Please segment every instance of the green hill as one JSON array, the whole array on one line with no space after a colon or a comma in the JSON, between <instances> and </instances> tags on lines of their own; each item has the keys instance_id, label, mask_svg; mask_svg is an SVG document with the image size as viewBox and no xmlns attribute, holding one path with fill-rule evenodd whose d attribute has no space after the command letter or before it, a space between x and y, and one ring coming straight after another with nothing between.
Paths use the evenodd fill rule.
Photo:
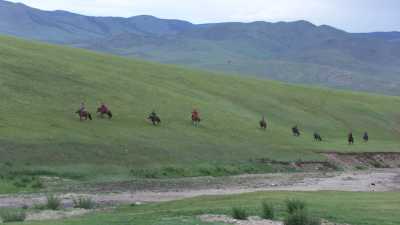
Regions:
<instances>
[{"instance_id":1,"label":"green hill","mask_svg":"<svg viewBox=\"0 0 400 225\"><path fill-rule=\"evenodd\" d=\"M118 17L92 17L64 11L45 11L33 8L23 4L0 0L0 34L77 47L129 57L135 57L155 62L180 65L212 71L254 76L298 84L312 84L327 87L396 95L400 95L400 32L356 33L349 33L327 25L318 26L306 21L282 22L272 23L259 21L247 23L233 22L206 24L193 24L188 21L164 19L143 15L126 18Z\"/></svg>"},{"instance_id":2,"label":"green hill","mask_svg":"<svg viewBox=\"0 0 400 225\"><path fill-rule=\"evenodd\" d=\"M72 172L81 168L109 170L171 166L189 167L214 163L231 163L253 159L268 158L277 160L320 159L319 151L397 151L400 146L399 136L400 98L338 91L308 87L288 85L277 82L221 75L106 55L75 49L23 41L6 37L0 37L0 95L2 100L0 110L0 161L4 163L11 162L15 165L39 168L51 168ZM74 113L82 100L93 113L100 102L106 102L114 112L115 117L112 121L96 119L90 122L80 122ZM162 126L154 128L144 119L153 108L159 113L163 121ZM200 128L191 127L190 112L194 106L200 110L204 120ZM258 128L258 121L264 113L268 119L270 127L265 133ZM356 133L356 146L346 145L346 134L351 129ZM297 123L304 134L299 138L292 137L290 127ZM311 136L314 131L320 132L325 140L323 143L314 143ZM368 144L362 144L360 138L363 131L369 131L372 139Z\"/></svg>"}]
</instances>

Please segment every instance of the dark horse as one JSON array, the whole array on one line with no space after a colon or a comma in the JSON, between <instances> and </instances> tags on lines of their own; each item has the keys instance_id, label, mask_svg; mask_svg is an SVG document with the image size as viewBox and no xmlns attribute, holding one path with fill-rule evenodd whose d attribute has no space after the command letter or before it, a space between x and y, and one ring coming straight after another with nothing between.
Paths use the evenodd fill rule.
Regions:
<instances>
[{"instance_id":1,"label":"dark horse","mask_svg":"<svg viewBox=\"0 0 400 225\"><path fill-rule=\"evenodd\" d=\"M354 140L353 133L349 133L348 136L348 143L349 145L354 144Z\"/></svg>"},{"instance_id":2,"label":"dark horse","mask_svg":"<svg viewBox=\"0 0 400 225\"><path fill-rule=\"evenodd\" d=\"M363 138L364 142L368 142L369 140L369 136L367 132L365 132L363 136Z\"/></svg>"},{"instance_id":3,"label":"dark horse","mask_svg":"<svg viewBox=\"0 0 400 225\"><path fill-rule=\"evenodd\" d=\"M159 125L161 122L161 121L160 117L156 115L154 116L155 115L150 115L148 118L149 121L155 126Z\"/></svg>"},{"instance_id":4,"label":"dark horse","mask_svg":"<svg viewBox=\"0 0 400 225\"><path fill-rule=\"evenodd\" d=\"M294 126L293 128L292 126L292 132L294 136L299 137L300 136L300 132L298 128L298 126Z\"/></svg>"},{"instance_id":5,"label":"dark horse","mask_svg":"<svg viewBox=\"0 0 400 225\"><path fill-rule=\"evenodd\" d=\"M76 110L76 114L78 114L80 118L80 121L85 120L92 120L92 117L90 113L86 111L82 111L78 110L77 112Z\"/></svg>"},{"instance_id":6,"label":"dark horse","mask_svg":"<svg viewBox=\"0 0 400 225\"><path fill-rule=\"evenodd\" d=\"M107 115L110 120L113 116L112 112L110 111L112 110L103 110L101 107L97 109L97 113L100 113L100 115L103 119L104 115Z\"/></svg>"},{"instance_id":7,"label":"dark horse","mask_svg":"<svg viewBox=\"0 0 400 225\"><path fill-rule=\"evenodd\" d=\"M314 132L314 140L320 142L322 141L322 138L320 134L316 132Z\"/></svg>"},{"instance_id":8,"label":"dark horse","mask_svg":"<svg viewBox=\"0 0 400 225\"><path fill-rule=\"evenodd\" d=\"M197 127L200 123L201 121L200 117L198 116L196 116L192 115L191 119L192 117L192 124Z\"/></svg>"},{"instance_id":9,"label":"dark horse","mask_svg":"<svg viewBox=\"0 0 400 225\"><path fill-rule=\"evenodd\" d=\"M259 123L261 129L266 130L267 128L267 123L265 119L262 119Z\"/></svg>"}]
</instances>

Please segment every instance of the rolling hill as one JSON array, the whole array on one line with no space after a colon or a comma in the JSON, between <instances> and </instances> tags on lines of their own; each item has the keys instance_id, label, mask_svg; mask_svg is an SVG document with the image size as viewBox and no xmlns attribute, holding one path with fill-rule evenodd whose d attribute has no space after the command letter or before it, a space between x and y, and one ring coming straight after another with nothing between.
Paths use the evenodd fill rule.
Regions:
<instances>
[{"instance_id":1,"label":"rolling hill","mask_svg":"<svg viewBox=\"0 0 400 225\"><path fill-rule=\"evenodd\" d=\"M171 166L191 167L212 164L220 164L266 158L285 161L322 159L318 151L398 151L400 144L399 118L400 98L339 91L284 84L279 82L222 75L97 53L76 49L24 41L8 37L0 37L0 92L2 103L0 110L0 161L24 167L47 168L72 172L83 168L87 171L104 171ZM80 122L74 113L82 100L93 113L100 102L106 102L116 115L111 121L98 119L90 122ZM204 120L200 128L193 128L190 122L190 113L193 107L199 108ZM161 127L153 127L144 119L153 108L159 113L163 122ZM266 115L270 128L264 132L257 128L261 115ZM356 145L348 146L345 140L348 130L353 130L356 136ZM297 123L304 134L299 138L292 137L290 127ZM361 144L360 137L363 131L370 131L371 143ZM319 131L325 140L321 143L312 142L313 131Z\"/></svg>"},{"instance_id":2,"label":"rolling hill","mask_svg":"<svg viewBox=\"0 0 400 225\"><path fill-rule=\"evenodd\" d=\"M350 89L396 95L400 95L400 32L355 34L346 32L326 25L318 26L305 21L270 23L264 22L242 23L194 24L185 21L160 19L150 16L137 16L129 18L103 17L90 17L62 11L43 11L23 5L0 0L0 33L24 38L49 42L131 57L136 57L157 62L182 65L214 71L226 72L234 74L249 75L295 83L322 85L329 87Z\"/></svg>"}]
</instances>

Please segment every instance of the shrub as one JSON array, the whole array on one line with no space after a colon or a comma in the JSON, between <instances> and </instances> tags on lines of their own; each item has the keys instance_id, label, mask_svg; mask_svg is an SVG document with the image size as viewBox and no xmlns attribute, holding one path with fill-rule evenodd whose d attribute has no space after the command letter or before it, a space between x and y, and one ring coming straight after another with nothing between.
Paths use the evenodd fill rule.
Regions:
<instances>
[{"instance_id":1,"label":"shrub","mask_svg":"<svg viewBox=\"0 0 400 225\"><path fill-rule=\"evenodd\" d=\"M59 210L61 206L61 200L57 197L53 195L48 195L50 196L47 196L46 208L52 210Z\"/></svg>"},{"instance_id":2,"label":"shrub","mask_svg":"<svg viewBox=\"0 0 400 225\"><path fill-rule=\"evenodd\" d=\"M47 208L48 207L44 204L35 204L33 207L33 209L38 210L46 210Z\"/></svg>"},{"instance_id":3,"label":"shrub","mask_svg":"<svg viewBox=\"0 0 400 225\"><path fill-rule=\"evenodd\" d=\"M26 188L27 186L27 184L19 180L18 180L14 182L13 181L13 185L18 188Z\"/></svg>"},{"instance_id":4,"label":"shrub","mask_svg":"<svg viewBox=\"0 0 400 225\"><path fill-rule=\"evenodd\" d=\"M39 179L36 179L32 182L31 187L34 189L40 189L44 188L44 186L43 182Z\"/></svg>"},{"instance_id":5,"label":"shrub","mask_svg":"<svg viewBox=\"0 0 400 225\"><path fill-rule=\"evenodd\" d=\"M89 197L80 197L77 199L73 199L73 207L75 208L88 209L92 209L96 207L96 203Z\"/></svg>"},{"instance_id":6,"label":"shrub","mask_svg":"<svg viewBox=\"0 0 400 225\"><path fill-rule=\"evenodd\" d=\"M294 211L292 214L288 214L286 218L285 217L284 225L321 225L321 221L318 219L312 217L308 214L306 210L296 210L298 211Z\"/></svg>"},{"instance_id":7,"label":"shrub","mask_svg":"<svg viewBox=\"0 0 400 225\"><path fill-rule=\"evenodd\" d=\"M23 222L26 218L26 213L24 211L18 210L13 211L11 210L8 210L1 212L0 215L4 223L13 222Z\"/></svg>"},{"instance_id":8,"label":"shrub","mask_svg":"<svg viewBox=\"0 0 400 225\"><path fill-rule=\"evenodd\" d=\"M302 211L306 209L306 203L304 201L292 199L293 200L287 200L286 202L287 212L290 214L292 214L298 211Z\"/></svg>"},{"instance_id":9,"label":"shrub","mask_svg":"<svg viewBox=\"0 0 400 225\"><path fill-rule=\"evenodd\" d=\"M236 207L235 206L232 210L232 216L234 219L241 220L247 220L248 216L248 215L245 209Z\"/></svg>"},{"instance_id":10,"label":"shrub","mask_svg":"<svg viewBox=\"0 0 400 225\"><path fill-rule=\"evenodd\" d=\"M262 204L262 211L261 218L266 219L273 220L275 217L275 213L274 206L271 204L265 201Z\"/></svg>"}]
</instances>

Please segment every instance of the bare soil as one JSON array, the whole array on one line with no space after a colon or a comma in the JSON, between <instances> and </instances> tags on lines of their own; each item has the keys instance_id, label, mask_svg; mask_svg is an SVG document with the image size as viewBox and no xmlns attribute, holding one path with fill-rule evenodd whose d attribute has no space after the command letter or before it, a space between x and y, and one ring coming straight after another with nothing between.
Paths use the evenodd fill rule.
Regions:
<instances>
[{"instance_id":1,"label":"bare soil","mask_svg":"<svg viewBox=\"0 0 400 225\"><path fill-rule=\"evenodd\" d=\"M214 222L219 222L228 224L239 225L283 225L284 223L280 221L265 220L258 217L250 217L246 220L237 220L225 215L202 215L198 217L201 221L213 223ZM347 224L340 224L332 223L328 221L322 219L321 224L324 225L349 225Z\"/></svg>"},{"instance_id":2,"label":"bare soil","mask_svg":"<svg viewBox=\"0 0 400 225\"><path fill-rule=\"evenodd\" d=\"M206 195L221 195L245 193L260 191L318 191L325 190L348 191L360 191L367 192L374 191L383 192L400 190L400 169L374 169L372 170L345 172L315 173L272 174L252 175L245 175L221 178L206 177L196 178L171 179L166 181L149 180L147 184L155 185L148 189L144 186L141 188L129 188L134 185L129 182L115 183L104 186L100 184L89 187L87 186L83 189L77 189L68 193L60 193L59 196L62 200L64 206L68 208L72 206L72 199L81 196L89 196L101 206L111 206L121 204L130 204L138 202L162 202ZM12 207L33 206L36 204L43 204L46 200L46 194L27 194L25 195L0 195L0 207ZM133 183L138 181L130 181Z\"/></svg>"}]
</instances>

